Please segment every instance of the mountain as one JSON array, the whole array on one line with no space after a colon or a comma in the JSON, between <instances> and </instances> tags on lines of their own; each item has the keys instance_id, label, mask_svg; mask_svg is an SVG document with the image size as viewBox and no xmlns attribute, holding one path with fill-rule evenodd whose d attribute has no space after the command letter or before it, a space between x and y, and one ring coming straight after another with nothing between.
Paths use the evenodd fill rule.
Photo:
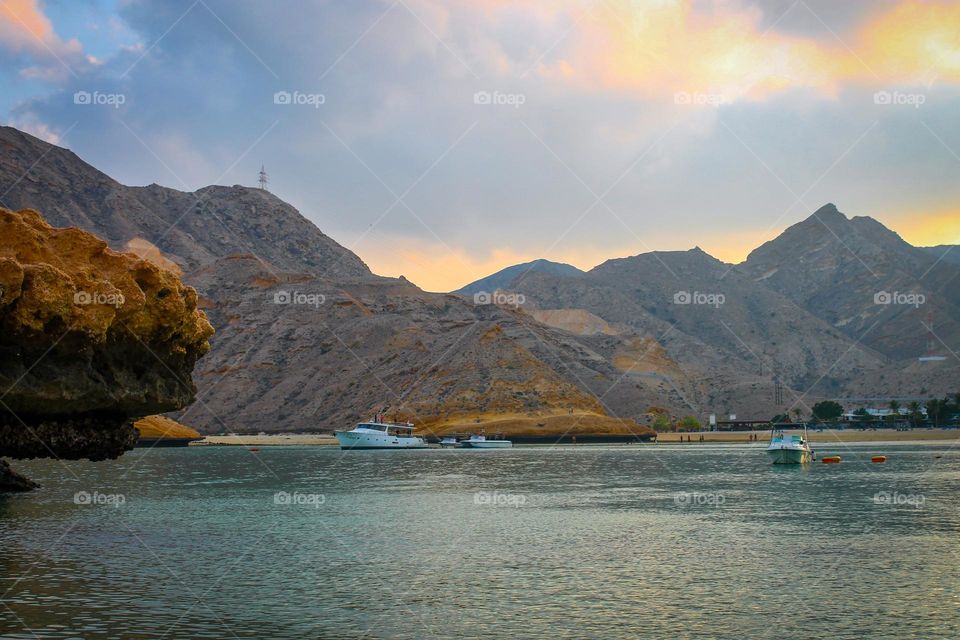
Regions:
<instances>
[{"instance_id":1,"label":"mountain","mask_svg":"<svg viewBox=\"0 0 960 640\"><path fill-rule=\"evenodd\" d=\"M0 127L0 177L3 183L1 204L13 209L30 207L42 211L47 221L55 227L75 226L96 234L116 249L137 248L145 240L187 272L218 258L241 253L254 253L277 269L315 274L350 281L374 278L367 266L354 254L332 240L294 208L267 191L239 186L211 186L189 193L158 186L126 187L81 160L73 152L47 143L11 127Z\"/></svg>"},{"instance_id":2,"label":"mountain","mask_svg":"<svg viewBox=\"0 0 960 640\"><path fill-rule=\"evenodd\" d=\"M935 336L933 340L938 350L945 350L944 345L957 345L960 340L960 268L946 260L939 260L928 251L911 246L876 220L868 217L848 218L831 203L752 252L737 270L772 290L783 294L814 315L863 344L893 359L908 359L923 355L931 341L928 319L933 318Z\"/></svg>"},{"instance_id":3,"label":"mountain","mask_svg":"<svg viewBox=\"0 0 960 640\"><path fill-rule=\"evenodd\" d=\"M939 245L931 247L921 247L920 249L932 256L936 259L948 262L955 265L960 265L960 245Z\"/></svg>"},{"instance_id":4,"label":"mountain","mask_svg":"<svg viewBox=\"0 0 960 640\"><path fill-rule=\"evenodd\" d=\"M499 290L514 286L523 280L530 273L545 273L562 277L578 276L584 274L581 270L571 265L549 261L544 259L539 259L530 262L514 265L501 270L491 275L464 286L454 293L466 295L471 295L481 292L492 293Z\"/></svg>"},{"instance_id":5,"label":"mountain","mask_svg":"<svg viewBox=\"0 0 960 640\"><path fill-rule=\"evenodd\" d=\"M198 303L216 329L209 352L196 365L197 402L176 417L204 432L334 430L383 410L439 433L489 428L532 437L649 433L636 421L645 422L659 409L704 420L711 413L767 418L792 406L808 407L821 398L931 394L954 392L957 366L953 360L917 367L916 354L900 357L898 340L859 340L850 322L835 322L864 310L842 308L853 286L857 300L882 284L895 293L909 292L910 276L924 270L926 309L934 310L938 336L956 346L951 283L957 268L907 244L872 219L848 218L827 208L759 249L741 266L726 265L698 249L684 252L655 252L608 261L587 272L546 260L513 266L451 294L426 293L408 281L374 275L362 261L273 194L254 188L213 186L188 193L159 186L126 187L93 168L72 153L10 128L0 128L0 203L12 209L41 208L55 226L77 226L103 236L112 247L176 269L199 294ZM523 292L526 302L515 307L474 298L473 292L500 290ZM879 284L855 265L861 260L890 276ZM885 306L891 322L912 311ZM858 258L848 260L844 246L858 250Z\"/></svg>"},{"instance_id":6,"label":"mountain","mask_svg":"<svg viewBox=\"0 0 960 640\"><path fill-rule=\"evenodd\" d=\"M490 428L533 436L629 434L650 433L630 418L641 415L655 398L631 392L619 393L616 405L598 400L620 374L613 363L598 354L597 348L544 325L515 309L472 304L455 295L426 293L405 280L375 276L358 257L322 233L295 209L268 192L253 188L212 186L189 193L159 186L127 187L98 171L72 153L9 127L0 129L0 192L7 207L43 209L53 225L78 227L101 235L113 249L134 251L147 259L180 269L184 281L198 289L200 306L216 328L209 353L198 362L193 375L197 385L197 402L176 417L204 432L333 430L344 428L383 409L438 433Z\"/></svg>"},{"instance_id":7,"label":"mountain","mask_svg":"<svg viewBox=\"0 0 960 640\"><path fill-rule=\"evenodd\" d=\"M768 389L773 375L784 384L803 390L818 382L824 388L838 385L864 368L880 366L882 357L852 343L845 335L802 309L788 298L766 288L697 248L686 252L653 252L604 262L582 276L565 277L542 273L505 283L506 289L524 294L532 315L555 326L564 313L588 314L603 320L619 332L652 337L664 346L665 352L690 379L714 378L723 373L734 387L758 385ZM700 388L706 402L720 400L720 389ZM822 381L819 374L828 370L841 352L850 352Z\"/></svg>"},{"instance_id":8,"label":"mountain","mask_svg":"<svg viewBox=\"0 0 960 640\"><path fill-rule=\"evenodd\" d=\"M567 331L615 335L622 339L632 335L654 340L663 349L659 370L646 362L637 370L654 372L676 388L684 403L702 413L705 406L720 414L720 407L736 408L749 415L773 406L775 382L783 383L786 405L814 402L803 396L849 398L896 396L925 397L932 393L949 393L960 370L954 358L917 367L917 359L931 337L927 328L913 324L933 313L936 335L949 347L940 350L948 355L957 350L956 318L957 269L908 244L871 217L849 219L829 204L751 254L749 261L737 266L722 263L701 250L649 253L606 261L586 273L567 276L531 270L522 277L499 281L502 290L524 294L526 311L542 322ZM900 304L915 290L926 296L919 308ZM871 320L875 334L865 331L871 326L849 322L851 317ZM892 304L875 304L875 294L882 303L887 291ZM913 331L913 343L904 337Z\"/></svg>"}]
</instances>

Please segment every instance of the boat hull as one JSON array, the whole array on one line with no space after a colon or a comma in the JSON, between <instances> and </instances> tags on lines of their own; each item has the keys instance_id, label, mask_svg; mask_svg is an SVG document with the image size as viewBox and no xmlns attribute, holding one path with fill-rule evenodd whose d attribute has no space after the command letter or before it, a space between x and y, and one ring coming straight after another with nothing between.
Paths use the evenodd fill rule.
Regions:
<instances>
[{"instance_id":1,"label":"boat hull","mask_svg":"<svg viewBox=\"0 0 960 640\"><path fill-rule=\"evenodd\" d=\"M336 432L335 435L342 449L424 449L429 447L422 437L410 436L396 436L365 432L354 432Z\"/></svg>"},{"instance_id":2,"label":"boat hull","mask_svg":"<svg viewBox=\"0 0 960 640\"><path fill-rule=\"evenodd\" d=\"M463 448L479 448L483 449L506 448L512 448L512 442L508 441L492 441L472 442L464 441L460 443Z\"/></svg>"},{"instance_id":3,"label":"boat hull","mask_svg":"<svg viewBox=\"0 0 960 640\"><path fill-rule=\"evenodd\" d=\"M805 464L811 462L812 458L811 452L805 449L783 448L781 449L768 449L768 456L773 464Z\"/></svg>"}]
</instances>

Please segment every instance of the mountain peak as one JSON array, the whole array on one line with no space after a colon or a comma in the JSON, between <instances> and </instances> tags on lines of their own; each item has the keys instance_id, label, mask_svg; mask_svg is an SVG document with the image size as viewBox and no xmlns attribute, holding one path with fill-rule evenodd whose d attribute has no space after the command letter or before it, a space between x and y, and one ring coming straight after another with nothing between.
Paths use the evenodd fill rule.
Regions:
<instances>
[{"instance_id":1,"label":"mountain peak","mask_svg":"<svg viewBox=\"0 0 960 640\"><path fill-rule=\"evenodd\" d=\"M814 212L811 215L808 219L818 219L824 222L831 220L847 221L849 219L841 212L840 212L834 203L826 203Z\"/></svg>"},{"instance_id":2,"label":"mountain peak","mask_svg":"<svg viewBox=\"0 0 960 640\"><path fill-rule=\"evenodd\" d=\"M473 282L454 292L467 295L483 291L494 291L498 289L508 289L517 280L521 279L530 272L539 272L561 277L574 277L583 275L583 271L572 265L552 261L541 258L532 261L507 267L491 275Z\"/></svg>"}]
</instances>

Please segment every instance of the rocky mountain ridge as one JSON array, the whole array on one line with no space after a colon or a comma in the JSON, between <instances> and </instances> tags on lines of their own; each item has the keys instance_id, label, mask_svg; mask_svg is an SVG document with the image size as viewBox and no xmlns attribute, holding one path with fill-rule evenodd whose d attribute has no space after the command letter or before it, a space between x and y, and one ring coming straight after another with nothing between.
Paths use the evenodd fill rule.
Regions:
<instances>
[{"instance_id":1,"label":"rocky mountain ridge","mask_svg":"<svg viewBox=\"0 0 960 640\"><path fill-rule=\"evenodd\" d=\"M68 152L10 128L0 129L0 182L7 191L3 199L18 206L46 207L57 224L82 227L103 233L115 249L128 249L176 264L199 293L199 304L217 328L211 351L198 365L195 375L199 389L196 403L179 418L203 431L332 431L386 409L437 433L449 428L479 428L491 420L515 430L641 434L650 432L630 419L645 409L646 401L636 401L630 412L611 414L592 386L618 375L616 368L567 335L556 332L513 309L469 303L454 295L425 293L404 279L377 277L354 255L327 237L294 209L266 191L241 187L208 187L191 194L162 187L124 187ZM580 381L569 371L581 371Z\"/></svg>"}]
</instances>

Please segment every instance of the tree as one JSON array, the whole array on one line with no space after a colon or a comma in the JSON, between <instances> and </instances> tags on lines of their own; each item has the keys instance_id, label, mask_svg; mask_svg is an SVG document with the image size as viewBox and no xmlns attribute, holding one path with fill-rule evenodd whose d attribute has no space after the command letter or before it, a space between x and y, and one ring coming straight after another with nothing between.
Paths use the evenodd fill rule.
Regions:
<instances>
[{"instance_id":1,"label":"tree","mask_svg":"<svg viewBox=\"0 0 960 640\"><path fill-rule=\"evenodd\" d=\"M941 422L945 407L943 401L934 398L929 400L926 404L928 419L930 420L934 427L939 427Z\"/></svg>"},{"instance_id":2,"label":"tree","mask_svg":"<svg viewBox=\"0 0 960 640\"><path fill-rule=\"evenodd\" d=\"M911 401L908 405L909 417L911 428L916 428L922 417L921 407L919 402L915 401Z\"/></svg>"},{"instance_id":3,"label":"tree","mask_svg":"<svg viewBox=\"0 0 960 640\"><path fill-rule=\"evenodd\" d=\"M679 424L680 430L685 431L699 431L701 428L701 423L693 416L686 416L680 420Z\"/></svg>"},{"instance_id":4,"label":"tree","mask_svg":"<svg viewBox=\"0 0 960 640\"><path fill-rule=\"evenodd\" d=\"M896 424L899 418L899 414L900 404L897 400L891 400L888 405L891 413L887 420L891 423Z\"/></svg>"},{"instance_id":5,"label":"tree","mask_svg":"<svg viewBox=\"0 0 960 640\"><path fill-rule=\"evenodd\" d=\"M660 413L655 416L655 417L652 423L652 428L658 432L667 431L671 429L671 424L670 420L666 414Z\"/></svg>"},{"instance_id":6,"label":"tree","mask_svg":"<svg viewBox=\"0 0 960 640\"><path fill-rule=\"evenodd\" d=\"M777 414L770 420L771 424L777 424L786 423L790 422L790 417L786 414Z\"/></svg>"},{"instance_id":7,"label":"tree","mask_svg":"<svg viewBox=\"0 0 960 640\"><path fill-rule=\"evenodd\" d=\"M813 417L818 420L826 422L835 420L843 414L843 406L836 402L827 400L816 403L812 410Z\"/></svg>"},{"instance_id":8,"label":"tree","mask_svg":"<svg viewBox=\"0 0 960 640\"><path fill-rule=\"evenodd\" d=\"M803 416L803 412L801 408L798 407L793 410L793 412L796 421L799 422L801 421Z\"/></svg>"}]
</instances>

